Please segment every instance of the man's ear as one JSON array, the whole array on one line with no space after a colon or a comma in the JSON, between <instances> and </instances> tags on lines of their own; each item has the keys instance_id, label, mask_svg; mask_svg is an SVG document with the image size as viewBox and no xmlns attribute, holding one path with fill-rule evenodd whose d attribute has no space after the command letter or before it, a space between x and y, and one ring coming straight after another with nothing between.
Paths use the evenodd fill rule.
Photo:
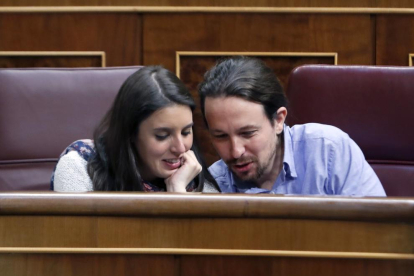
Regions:
<instances>
[{"instance_id":1,"label":"man's ear","mask_svg":"<svg viewBox=\"0 0 414 276\"><path fill-rule=\"evenodd\" d=\"M276 112L273 119L274 121L274 125L276 132L277 135L279 135L283 130L284 123L286 119L287 115L287 109L284 107L280 107Z\"/></svg>"}]
</instances>

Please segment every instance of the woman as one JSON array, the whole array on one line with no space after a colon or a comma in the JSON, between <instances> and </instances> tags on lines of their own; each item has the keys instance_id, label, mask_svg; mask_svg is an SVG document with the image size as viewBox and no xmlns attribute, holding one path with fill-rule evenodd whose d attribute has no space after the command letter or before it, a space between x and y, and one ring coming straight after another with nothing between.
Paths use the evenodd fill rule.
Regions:
<instances>
[{"instance_id":1,"label":"woman","mask_svg":"<svg viewBox=\"0 0 414 276\"><path fill-rule=\"evenodd\" d=\"M209 173L200 154L193 141L193 126L192 113L195 108L195 104L189 92L183 83L171 72L159 66L149 66L139 70L128 78L120 89L111 108L102 120L94 134L94 140L79 140L70 145L61 156L51 180L51 188L56 191L157 191L180 192L193 191L218 192L219 188Z\"/></svg>"}]
</instances>

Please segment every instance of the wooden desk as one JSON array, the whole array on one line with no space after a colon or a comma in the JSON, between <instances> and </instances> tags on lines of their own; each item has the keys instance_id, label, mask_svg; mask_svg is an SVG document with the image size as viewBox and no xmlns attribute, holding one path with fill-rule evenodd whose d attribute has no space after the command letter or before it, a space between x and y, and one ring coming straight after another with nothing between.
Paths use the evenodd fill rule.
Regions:
<instances>
[{"instance_id":1,"label":"wooden desk","mask_svg":"<svg viewBox=\"0 0 414 276\"><path fill-rule=\"evenodd\" d=\"M414 198L370 198L314 197L298 197L266 195L227 195L140 193L98 193L68 194L46 192L42 193L0 193L0 275L244 275L410 275L414 275Z\"/></svg>"}]
</instances>

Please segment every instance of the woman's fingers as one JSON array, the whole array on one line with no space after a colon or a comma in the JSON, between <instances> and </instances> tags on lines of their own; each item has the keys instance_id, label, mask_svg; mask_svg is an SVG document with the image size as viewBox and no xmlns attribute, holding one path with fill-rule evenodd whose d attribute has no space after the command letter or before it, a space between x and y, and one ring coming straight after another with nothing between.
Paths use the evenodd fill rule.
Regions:
<instances>
[{"instance_id":1,"label":"woman's fingers","mask_svg":"<svg viewBox=\"0 0 414 276\"><path fill-rule=\"evenodd\" d=\"M167 191L176 192L185 192L185 189L188 184L202 171L202 167L199 163L193 151L189 150L182 155L181 160L182 164L180 168L179 168L169 177L165 181L167 187Z\"/></svg>"}]
</instances>

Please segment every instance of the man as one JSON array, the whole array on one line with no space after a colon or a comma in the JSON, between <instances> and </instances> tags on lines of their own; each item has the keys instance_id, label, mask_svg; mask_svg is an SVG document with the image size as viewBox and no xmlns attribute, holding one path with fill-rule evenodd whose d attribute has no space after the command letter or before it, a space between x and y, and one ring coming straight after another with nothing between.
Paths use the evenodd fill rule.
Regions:
<instances>
[{"instance_id":1,"label":"man","mask_svg":"<svg viewBox=\"0 0 414 276\"><path fill-rule=\"evenodd\" d=\"M202 112L212 138L213 144L221 159L208 168L224 193L262 193L316 195L381 196L386 196L383 187L358 146L347 134L332 126L317 124L297 125L291 128L284 124L287 116L287 101L281 85L271 69L259 60L245 57L237 57L222 61L205 74L204 80L199 87Z\"/></svg>"}]
</instances>

